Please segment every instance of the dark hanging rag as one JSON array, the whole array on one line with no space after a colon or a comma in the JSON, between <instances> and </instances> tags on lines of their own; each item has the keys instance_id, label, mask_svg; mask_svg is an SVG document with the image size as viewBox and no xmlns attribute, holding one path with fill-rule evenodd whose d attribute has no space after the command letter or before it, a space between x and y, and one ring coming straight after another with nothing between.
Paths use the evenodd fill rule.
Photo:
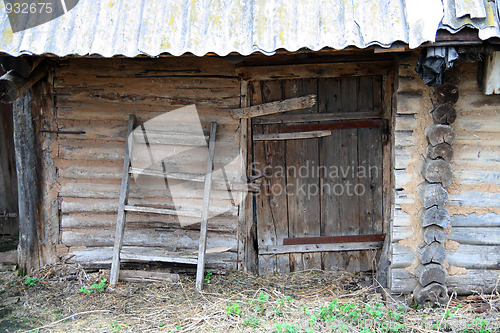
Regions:
<instances>
[{"instance_id":1,"label":"dark hanging rag","mask_svg":"<svg viewBox=\"0 0 500 333\"><path fill-rule=\"evenodd\" d=\"M422 50L415 69L422 79L425 84L431 86L437 86L443 84L443 75L444 71L452 67L455 60L457 60L459 56L454 47L429 47Z\"/></svg>"}]
</instances>

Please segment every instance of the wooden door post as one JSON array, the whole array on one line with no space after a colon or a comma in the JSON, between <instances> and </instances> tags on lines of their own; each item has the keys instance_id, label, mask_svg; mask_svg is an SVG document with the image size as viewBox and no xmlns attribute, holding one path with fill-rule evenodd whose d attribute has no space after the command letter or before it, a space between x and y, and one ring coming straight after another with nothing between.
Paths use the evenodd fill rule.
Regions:
<instances>
[{"instance_id":1,"label":"wooden door post","mask_svg":"<svg viewBox=\"0 0 500 333\"><path fill-rule=\"evenodd\" d=\"M13 104L13 127L18 190L19 222L19 232L18 263L19 269L22 274L27 273L32 269L38 268L40 264L39 253L39 235L38 231L39 219L39 186L37 174L36 135L32 115L32 92L30 88L20 96Z\"/></svg>"}]
</instances>

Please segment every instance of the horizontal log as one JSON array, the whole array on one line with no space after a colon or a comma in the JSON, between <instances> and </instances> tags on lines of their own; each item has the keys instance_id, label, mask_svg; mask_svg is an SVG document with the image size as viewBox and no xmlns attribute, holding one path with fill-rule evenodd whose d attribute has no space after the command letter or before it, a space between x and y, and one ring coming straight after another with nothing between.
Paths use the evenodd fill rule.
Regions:
<instances>
[{"instance_id":1,"label":"horizontal log","mask_svg":"<svg viewBox=\"0 0 500 333\"><path fill-rule=\"evenodd\" d=\"M90 267L94 266L99 267L111 265L112 253L112 246L108 247L99 247L75 248L70 248L68 253L64 258L69 263L77 263ZM138 260L132 258L146 259L145 256L149 255L151 259L162 261L170 257L179 256L187 253L177 252L170 252L161 247L137 247L125 246L122 248L122 252L131 259L121 260L124 262L133 262ZM223 267L229 269L236 269L236 258L237 254L234 252L225 251L227 252L210 253L206 255L206 262L207 268L216 267ZM194 253L190 253L189 256L194 257ZM139 260L143 262L147 260Z\"/></svg>"},{"instance_id":2,"label":"horizontal log","mask_svg":"<svg viewBox=\"0 0 500 333\"><path fill-rule=\"evenodd\" d=\"M279 128L279 132L282 133L298 132L313 131L336 130L343 129L368 128L377 127L381 127L383 123L381 120L361 120L359 121L347 121L327 123L310 124L302 125L292 125L286 126Z\"/></svg>"},{"instance_id":3,"label":"horizontal log","mask_svg":"<svg viewBox=\"0 0 500 333\"><path fill-rule=\"evenodd\" d=\"M500 207L500 193L490 192L469 191L465 191L457 194L449 194L449 205L453 206L476 207Z\"/></svg>"},{"instance_id":4,"label":"horizontal log","mask_svg":"<svg viewBox=\"0 0 500 333\"><path fill-rule=\"evenodd\" d=\"M253 106L235 109L233 109L230 111L233 118L237 119L258 117L273 114L291 111L296 110L305 109L313 107L316 103L317 95L307 95L309 96L297 97L286 99L281 101L271 102Z\"/></svg>"},{"instance_id":5,"label":"horizontal log","mask_svg":"<svg viewBox=\"0 0 500 333\"><path fill-rule=\"evenodd\" d=\"M141 214L131 212L127 214L127 228L131 230L161 230L163 229L172 231L186 229L195 230L199 230L201 219L184 217L182 219L183 224L181 225L178 216L172 216L153 214ZM91 214L62 214L61 219L61 228L66 230L89 229L97 229L97 228L114 230L116 226L117 214L101 214L93 213ZM214 233L223 233L234 234L237 229L237 219L233 216L216 216L209 219L208 228L209 232Z\"/></svg>"},{"instance_id":6,"label":"horizontal log","mask_svg":"<svg viewBox=\"0 0 500 333\"><path fill-rule=\"evenodd\" d=\"M409 267L413 263L416 253L413 249L409 247L403 246L397 243L392 243L392 251L391 268L402 268Z\"/></svg>"},{"instance_id":7,"label":"horizontal log","mask_svg":"<svg viewBox=\"0 0 500 333\"><path fill-rule=\"evenodd\" d=\"M497 282L500 277L500 270L467 269L466 275L452 275L448 276L447 283L448 290L451 292L455 292L459 295L480 294L489 294L493 292L500 292L500 284Z\"/></svg>"},{"instance_id":8,"label":"horizontal log","mask_svg":"<svg viewBox=\"0 0 500 333\"><path fill-rule=\"evenodd\" d=\"M419 305L424 306L429 301L432 305L436 304L446 304L449 300L448 290L446 286L438 283L432 283L427 286L423 287L419 285L415 290L413 294L414 299Z\"/></svg>"},{"instance_id":9,"label":"horizontal log","mask_svg":"<svg viewBox=\"0 0 500 333\"><path fill-rule=\"evenodd\" d=\"M438 183L445 187L449 186L452 182L452 167L450 163L443 160L434 160L426 159L422 165L421 173L425 180L426 180L430 183Z\"/></svg>"},{"instance_id":10,"label":"horizontal log","mask_svg":"<svg viewBox=\"0 0 500 333\"><path fill-rule=\"evenodd\" d=\"M389 288L392 294L393 293L411 294L418 285L417 278L407 270L404 268L391 268L389 273L390 277L390 284Z\"/></svg>"},{"instance_id":11,"label":"horizontal log","mask_svg":"<svg viewBox=\"0 0 500 333\"><path fill-rule=\"evenodd\" d=\"M412 131L410 130L406 130L408 131L400 131L394 132L395 144L395 148L398 149L403 148L407 148L414 149L414 147L418 140L418 135Z\"/></svg>"},{"instance_id":12,"label":"horizontal log","mask_svg":"<svg viewBox=\"0 0 500 333\"><path fill-rule=\"evenodd\" d=\"M415 270L417 276L420 283L423 287L427 286L432 283L438 283L444 285L446 284L446 271L444 267L439 264L430 263L432 264L420 265Z\"/></svg>"},{"instance_id":13,"label":"horizontal log","mask_svg":"<svg viewBox=\"0 0 500 333\"><path fill-rule=\"evenodd\" d=\"M431 225L429 226L424 228L423 231L423 237L426 244L431 244L434 242L444 243L446 239L446 235L445 231L441 226L435 225Z\"/></svg>"},{"instance_id":14,"label":"horizontal log","mask_svg":"<svg viewBox=\"0 0 500 333\"><path fill-rule=\"evenodd\" d=\"M371 242L384 241L385 237L385 234L373 234L369 235L357 235L335 236L307 237L285 238L283 240L283 245L289 245L312 244L321 244L338 243L361 242Z\"/></svg>"},{"instance_id":15,"label":"horizontal log","mask_svg":"<svg viewBox=\"0 0 500 333\"><path fill-rule=\"evenodd\" d=\"M436 225L443 228L447 228L450 224L450 213L444 207L433 206L427 209L423 207L419 212L418 216L422 227L428 227L432 225Z\"/></svg>"},{"instance_id":16,"label":"horizontal log","mask_svg":"<svg viewBox=\"0 0 500 333\"><path fill-rule=\"evenodd\" d=\"M431 159L442 159L448 162L452 159L453 155L453 149L451 145L447 143L441 143L434 146L432 145L428 145L427 150L427 156Z\"/></svg>"},{"instance_id":17,"label":"horizontal log","mask_svg":"<svg viewBox=\"0 0 500 333\"><path fill-rule=\"evenodd\" d=\"M445 103L439 103L435 105L431 111L431 113L434 123L439 124L451 124L455 122L456 118L456 111L452 104Z\"/></svg>"},{"instance_id":18,"label":"horizontal log","mask_svg":"<svg viewBox=\"0 0 500 333\"><path fill-rule=\"evenodd\" d=\"M382 248L383 242L379 241L377 242L363 242L341 243L317 244L289 245L277 245L259 246L259 254L264 255L277 254L298 253L321 252L329 252L350 251L373 250L377 250Z\"/></svg>"},{"instance_id":19,"label":"horizontal log","mask_svg":"<svg viewBox=\"0 0 500 333\"><path fill-rule=\"evenodd\" d=\"M453 227L450 233L447 237L448 239L461 243L459 244L482 245L500 245L500 228L496 227Z\"/></svg>"},{"instance_id":20,"label":"horizontal log","mask_svg":"<svg viewBox=\"0 0 500 333\"><path fill-rule=\"evenodd\" d=\"M395 94L395 98L396 112L398 114L417 114L422 112L422 91L415 91L417 92L404 93L400 92Z\"/></svg>"},{"instance_id":21,"label":"horizontal log","mask_svg":"<svg viewBox=\"0 0 500 333\"><path fill-rule=\"evenodd\" d=\"M493 269L500 270L500 246L496 245L476 245L460 244L457 249L447 249L447 261L451 266L464 267L467 269Z\"/></svg>"},{"instance_id":22,"label":"horizontal log","mask_svg":"<svg viewBox=\"0 0 500 333\"><path fill-rule=\"evenodd\" d=\"M332 112L328 113L296 114L289 114L270 116L261 117L255 118L252 121L253 124L260 124L264 125L269 124L287 124L296 123L313 122L324 121L347 120L374 119L383 117L380 111L358 111L356 112Z\"/></svg>"},{"instance_id":23,"label":"horizontal log","mask_svg":"<svg viewBox=\"0 0 500 333\"><path fill-rule=\"evenodd\" d=\"M451 220L452 227L500 227L500 215L495 213L479 214L474 213L467 215L452 215Z\"/></svg>"},{"instance_id":24,"label":"horizontal log","mask_svg":"<svg viewBox=\"0 0 500 333\"><path fill-rule=\"evenodd\" d=\"M130 282L154 282L171 283L175 283L179 282L179 275L174 273L160 272L149 271L137 270L119 270L119 281ZM109 279L110 270L105 270L103 271L105 278Z\"/></svg>"},{"instance_id":25,"label":"horizontal log","mask_svg":"<svg viewBox=\"0 0 500 333\"><path fill-rule=\"evenodd\" d=\"M394 209L394 213L393 226L398 227L410 227L412 223L412 219L410 215L400 209Z\"/></svg>"},{"instance_id":26,"label":"horizontal log","mask_svg":"<svg viewBox=\"0 0 500 333\"><path fill-rule=\"evenodd\" d=\"M426 133L426 137L429 143L434 146L441 143L445 143L452 144L455 138L455 133L452 127L448 125L438 124L433 124L427 128Z\"/></svg>"},{"instance_id":27,"label":"horizontal log","mask_svg":"<svg viewBox=\"0 0 500 333\"><path fill-rule=\"evenodd\" d=\"M352 61L354 62L306 64L281 65L265 66L254 66L240 67L236 69L236 73L241 79L250 80L283 79L290 79L295 78L299 79L310 78L317 78L346 77L372 75L385 75L393 66L392 61Z\"/></svg>"},{"instance_id":28,"label":"horizontal log","mask_svg":"<svg viewBox=\"0 0 500 333\"><path fill-rule=\"evenodd\" d=\"M425 208L429 208L432 206L438 206L443 207L446 202L447 202L448 198L448 194L441 184L433 184L426 182L419 184L417 191L418 195L421 202Z\"/></svg>"},{"instance_id":29,"label":"horizontal log","mask_svg":"<svg viewBox=\"0 0 500 333\"><path fill-rule=\"evenodd\" d=\"M439 264L443 264L446 258L446 251L442 244L438 242L434 242L430 244L425 246L421 250L420 259L421 263L425 265L432 263Z\"/></svg>"},{"instance_id":30,"label":"horizontal log","mask_svg":"<svg viewBox=\"0 0 500 333\"><path fill-rule=\"evenodd\" d=\"M285 140L302 139L317 138L321 137L330 136L332 131L327 130L325 131L318 131L296 132L287 133L269 134L254 134L252 138L254 142L255 141L270 141Z\"/></svg>"},{"instance_id":31,"label":"horizontal log","mask_svg":"<svg viewBox=\"0 0 500 333\"><path fill-rule=\"evenodd\" d=\"M124 243L125 246L164 246L170 250L178 249L194 251L198 248L199 238L199 231L195 230L165 230L159 229L157 230L125 230ZM61 243L67 246L84 246L88 247L111 246L113 245L115 230L84 229L66 230L61 230ZM208 236L207 242L209 247L225 247L236 248L237 242L235 235L219 233L213 233Z\"/></svg>"}]
</instances>

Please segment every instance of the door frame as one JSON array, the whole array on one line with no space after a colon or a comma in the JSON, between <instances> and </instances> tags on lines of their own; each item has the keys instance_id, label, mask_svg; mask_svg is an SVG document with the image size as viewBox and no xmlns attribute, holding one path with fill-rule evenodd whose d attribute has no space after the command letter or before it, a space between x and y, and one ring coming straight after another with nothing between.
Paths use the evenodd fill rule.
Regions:
<instances>
[{"instance_id":1,"label":"door frame","mask_svg":"<svg viewBox=\"0 0 500 333\"><path fill-rule=\"evenodd\" d=\"M383 133L382 160L382 215L383 231L386 236L381 253L386 253L391 242L391 213L394 200L393 160L392 153L394 144L392 111L395 73L395 60L375 60L373 61L295 64L268 66L250 66L237 68L237 75L241 78L240 85L240 107L250 106L249 81L256 81L291 79L340 78L377 75L382 77L382 100L383 110L382 117L389 126ZM238 269L248 272L258 273L258 252L254 195L249 194L240 202L238 220ZM252 132L251 119L240 119L240 174L245 179L249 179L251 175L252 151Z\"/></svg>"}]
</instances>

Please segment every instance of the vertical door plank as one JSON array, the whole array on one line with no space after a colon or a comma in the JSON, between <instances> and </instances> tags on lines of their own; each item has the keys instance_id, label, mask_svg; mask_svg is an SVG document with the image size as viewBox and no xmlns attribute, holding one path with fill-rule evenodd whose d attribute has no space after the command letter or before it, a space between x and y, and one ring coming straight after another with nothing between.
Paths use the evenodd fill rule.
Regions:
<instances>
[{"instance_id":1,"label":"vertical door plank","mask_svg":"<svg viewBox=\"0 0 500 333\"><path fill-rule=\"evenodd\" d=\"M267 232L268 229L266 224L269 223L268 218L270 216L269 207L262 194L266 192L266 183L264 178L260 194L257 194L255 198L256 222L258 246L273 245L272 235ZM254 176L258 176L262 172L266 165L265 154L265 147L263 141L253 141L253 160L254 170L252 171ZM270 256L266 256L258 255L258 265L259 275L264 275L274 273L276 266L276 260L274 255ZM255 105L262 104L262 90L261 83L257 81L250 83L251 99L251 105ZM252 125L252 134L263 134L263 125Z\"/></svg>"},{"instance_id":2,"label":"vertical door plank","mask_svg":"<svg viewBox=\"0 0 500 333\"><path fill-rule=\"evenodd\" d=\"M339 169L343 193L340 197L340 214L341 226L340 235L356 235L360 233L360 220L358 202L357 197L354 193L354 187L357 181L356 169L358 164L357 141L357 129L340 130L340 139L337 146L340 151ZM341 107L343 112L354 112L358 110L358 98L359 80L356 78L346 78L341 80L340 84L341 98ZM359 271L359 251L351 251L347 253L347 265L346 270L351 271Z\"/></svg>"},{"instance_id":3,"label":"vertical door plank","mask_svg":"<svg viewBox=\"0 0 500 333\"><path fill-rule=\"evenodd\" d=\"M335 129L330 136L324 137L319 139L320 151L320 166L326 167L321 169L320 182L322 189L321 199L320 203L321 207L321 236L341 235L341 227L342 221L340 217L340 210L341 200L340 196L335 194L336 189L340 188L341 184L341 177L335 171L341 157L338 146L341 139L341 131ZM320 112L342 112L340 100L341 95L340 86L340 79L321 79L318 83L318 104L320 108ZM325 252L322 256L324 270L345 269L347 254L343 252Z\"/></svg>"},{"instance_id":4,"label":"vertical door plank","mask_svg":"<svg viewBox=\"0 0 500 333\"><path fill-rule=\"evenodd\" d=\"M283 239L288 237L288 220L287 209L286 186L286 176L284 171L286 166L285 160L286 150L286 145L284 141L264 141L264 149L266 165L269 171L265 178L265 185L266 192L261 193L262 199L268 208L270 215L263 218L269 220L263 228L269 228L266 232L272 235L273 244L279 245L283 244ZM282 86L281 81L267 81L262 83L262 89L263 103L281 100L283 99ZM286 273L290 271L289 258L289 254L276 255L276 272ZM264 134L278 133L278 125L264 125Z\"/></svg>"},{"instance_id":5,"label":"vertical door plank","mask_svg":"<svg viewBox=\"0 0 500 333\"><path fill-rule=\"evenodd\" d=\"M317 173L317 169L319 162L319 149L318 138L313 139L295 140L286 140L286 165L289 171L287 174L287 185L290 190L287 194L288 203L289 237L295 237L320 236L320 222L321 216L320 212L319 177ZM317 80L285 80L283 88L284 94L284 98L290 98L310 94L317 94ZM306 255L298 254L294 254L290 255L292 267L296 271L310 269L321 269L321 257L319 253L311 253ZM318 113L318 108L316 104L313 108L295 111L293 112L308 113Z\"/></svg>"}]
</instances>

